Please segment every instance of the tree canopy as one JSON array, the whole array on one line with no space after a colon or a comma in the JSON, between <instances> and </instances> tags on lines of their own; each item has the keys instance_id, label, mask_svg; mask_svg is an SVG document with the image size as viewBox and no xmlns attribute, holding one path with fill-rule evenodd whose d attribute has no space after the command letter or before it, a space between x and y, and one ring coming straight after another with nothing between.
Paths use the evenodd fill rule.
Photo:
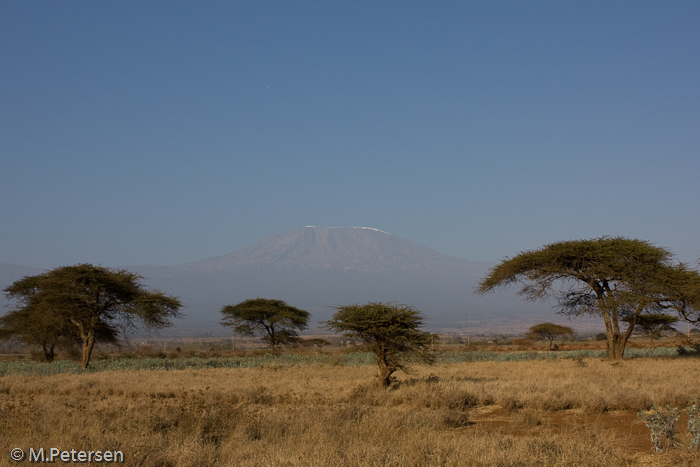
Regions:
<instances>
[{"instance_id":1,"label":"tree canopy","mask_svg":"<svg viewBox=\"0 0 700 467\"><path fill-rule=\"evenodd\" d=\"M178 299L166 295L161 292L146 290L140 282L143 277L125 270L119 270L88 264L80 264L72 266L60 267L39 275L23 277L4 290L7 298L15 302L15 307L0 322L7 337L17 337L27 343L48 346L52 358L53 347L65 344L72 340L82 343L82 353L81 368L87 368L96 340L113 343L118 341L119 335L134 329L138 323L154 329L170 326L170 319L179 316L180 303Z\"/></svg>"},{"instance_id":2,"label":"tree canopy","mask_svg":"<svg viewBox=\"0 0 700 467\"><path fill-rule=\"evenodd\" d=\"M645 241L620 237L603 237L595 239L566 241L549 244L539 249L523 252L512 258L507 258L490 270L489 274L480 283L477 292L483 294L500 287L519 283L523 284L519 293L529 300L543 299L553 294L557 301L560 313L571 316L589 315L602 317L606 327L608 354L609 359L622 358L627 341L639 316L644 312L649 313L665 309L674 309L685 318L697 320L698 298L700 287L700 275L683 264L675 262L669 251ZM625 329L620 325L626 322L630 324Z\"/></svg>"},{"instance_id":3,"label":"tree canopy","mask_svg":"<svg viewBox=\"0 0 700 467\"><path fill-rule=\"evenodd\" d=\"M407 369L405 361L407 354L414 353L429 359L426 353L432 337L430 333L420 331L423 321L422 313L412 306L381 302L372 302L362 305L358 304L336 307L336 312L329 321L325 323L327 328L336 332L342 332L352 337L361 339L368 348L376 355L379 368L378 380L381 385L386 386L390 384L392 374L399 369L403 370Z\"/></svg>"},{"instance_id":4,"label":"tree canopy","mask_svg":"<svg viewBox=\"0 0 700 467\"><path fill-rule=\"evenodd\" d=\"M531 327L525 337L529 339L540 340L544 340L548 342L548 348L552 349L553 340L558 337L573 336L574 332L572 328L548 322L535 325Z\"/></svg>"},{"instance_id":5,"label":"tree canopy","mask_svg":"<svg viewBox=\"0 0 700 467\"><path fill-rule=\"evenodd\" d=\"M270 345L270 349L274 351L278 345L294 343L298 340L298 331L305 330L308 324L309 312L291 306L281 300L258 298L246 300L236 305L227 305L220 310L224 316L221 321L222 325L232 327L234 333L247 336L261 335L263 340Z\"/></svg>"}]
</instances>

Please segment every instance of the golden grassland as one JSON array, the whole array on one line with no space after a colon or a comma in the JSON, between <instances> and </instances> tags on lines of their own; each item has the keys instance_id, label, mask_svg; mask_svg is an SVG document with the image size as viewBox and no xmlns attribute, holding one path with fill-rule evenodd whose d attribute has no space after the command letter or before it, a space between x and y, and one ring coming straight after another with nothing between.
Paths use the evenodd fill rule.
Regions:
<instances>
[{"instance_id":1,"label":"golden grassland","mask_svg":"<svg viewBox=\"0 0 700 467\"><path fill-rule=\"evenodd\" d=\"M16 465L8 458L11 448L50 448L86 450L121 450L129 466L539 466L700 465L700 452L683 447L656 454L651 452L648 429L636 418L636 412L655 404L685 407L700 390L700 358L639 358L613 363L598 359L455 363L430 366L416 365L410 374L399 374L397 382L387 390L377 387L375 366L312 365L301 367L282 367L272 364L257 368L162 371L122 371L44 376L7 375L0 378L0 465Z\"/></svg>"}]
</instances>

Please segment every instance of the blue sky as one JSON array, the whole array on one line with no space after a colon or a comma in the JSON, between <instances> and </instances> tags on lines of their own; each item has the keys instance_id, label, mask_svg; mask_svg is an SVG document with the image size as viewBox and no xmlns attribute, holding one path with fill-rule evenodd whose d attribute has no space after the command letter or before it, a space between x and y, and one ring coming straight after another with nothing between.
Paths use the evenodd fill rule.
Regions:
<instances>
[{"instance_id":1,"label":"blue sky","mask_svg":"<svg viewBox=\"0 0 700 467\"><path fill-rule=\"evenodd\" d=\"M132 264L172 265L229 253L273 234L305 226L373 226L444 253L472 260L495 261L553 241L616 235L645 239L671 250L684 262L700 259L700 27L699 1L309 2L202 2L0 1L0 262L46 267L88 262L114 267Z\"/></svg>"}]
</instances>

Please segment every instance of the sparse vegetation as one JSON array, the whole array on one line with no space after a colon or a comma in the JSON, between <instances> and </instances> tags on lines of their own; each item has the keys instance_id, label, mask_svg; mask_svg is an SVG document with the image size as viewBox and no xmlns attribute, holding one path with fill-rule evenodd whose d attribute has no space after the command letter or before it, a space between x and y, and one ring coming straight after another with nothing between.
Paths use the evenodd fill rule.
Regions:
<instances>
[{"instance_id":1,"label":"sparse vegetation","mask_svg":"<svg viewBox=\"0 0 700 467\"><path fill-rule=\"evenodd\" d=\"M700 369L700 359L630 359L616 365L591 357L584 368L566 359L496 362L438 363L432 366L416 365L411 374L400 376L389 392L366 382L374 370L370 360L358 365L309 364L285 367L277 356L269 356L268 364L254 368L208 368L173 371L125 371L39 376L6 375L0 378L0 452L19 447L55 445L81 449L98 446L123 451L128 465L145 467L166 466L286 465L291 466L376 466L599 465L603 466L696 465L700 460L698 451L670 450L652 455L650 438L636 412L652 405L687 406L696 394L695 375Z\"/></svg>"}]
</instances>

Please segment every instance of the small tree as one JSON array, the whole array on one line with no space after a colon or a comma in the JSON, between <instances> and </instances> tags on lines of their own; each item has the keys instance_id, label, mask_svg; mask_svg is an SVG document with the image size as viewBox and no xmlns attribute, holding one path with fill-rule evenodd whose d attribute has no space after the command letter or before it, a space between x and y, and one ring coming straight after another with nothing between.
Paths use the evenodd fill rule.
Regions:
<instances>
[{"instance_id":1,"label":"small tree","mask_svg":"<svg viewBox=\"0 0 700 467\"><path fill-rule=\"evenodd\" d=\"M524 337L534 340L544 340L548 342L548 348L550 351L553 347L553 340L558 337L573 336L574 332L572 328L555 324L553 323L547 322L532 326Z\"/></svg>"},{"instance_id":2,"label":"small tree","mask_svg":"<svg viewBox=\"0 0 700 467\"><path fill-rule=\"evenodd\" d=\"M651 314L643 314L637 317L634 332L648 338L652 347L655 348L655 341L662 337L664 332L669 332L676 331L673 326L679 319L678 317L657 313ZM630 322L629 318L625 317L624 320Z\"/></svg>"},{"instance_id":3,"label":"small tree","mask_svg":"<svg viewBox=\"0 0 700 467\"><path fill-rule=\"evenodd\" d=\"M343 332L354 338L360 338L363 342L376 356L379 369L378 378L380 385L386 387L390 385L392 374L398 370L406 370L406 355L411 354L416 354L430 361L427 351L432 339L431 333L419 331L423 321L423 314L411 306L380 302L371 302L364 305L354 304L345 306L335 307L336 312L331 319L325 323L327 328L336 332Z\"/></svg>"},{"instance_id":4,"label":"small tree","mask_svg":"<svg viewBox=\"0 0 700 467\"><path fill-rule=\"evenodd\" d=\"M246 300L236 305L226 305L220 310L224 317L221 321L222 325L232 327L234 333L246 336L262 335L262 339L270 345L270 349L274 352L278 345L295 343L298 339L298 332L307 328L309 315L307 311L293 307L281 300L257 298Z\"/></svg>"},{"instance_id":5,"label":"small tree","mask_svg":"<svg viewBox=\"0 0 700 467\"><path fill-rule=\"evenodd\" d=\"M162 328L170 325L170 318L179 316L178 310L181 305L179 300L157 291L146 290L140 283L142 277L124 270L118 270L87 264L61 267L39 275L23 277L4 290L8 299L16 301L18 305L6 318L6 322L12 323L10 329L15 336L22 336L23 341L41 344L51 344L51 339L57 339L56 346L64 339L74 339L82 345L81 369L87 369L96 340L101 338L105 341L116 342L120 333L134 329L137 321L149 328ZM23 316L32 316L35 320L23 321L14 318Z\"/></svg>"}]
</instances>

